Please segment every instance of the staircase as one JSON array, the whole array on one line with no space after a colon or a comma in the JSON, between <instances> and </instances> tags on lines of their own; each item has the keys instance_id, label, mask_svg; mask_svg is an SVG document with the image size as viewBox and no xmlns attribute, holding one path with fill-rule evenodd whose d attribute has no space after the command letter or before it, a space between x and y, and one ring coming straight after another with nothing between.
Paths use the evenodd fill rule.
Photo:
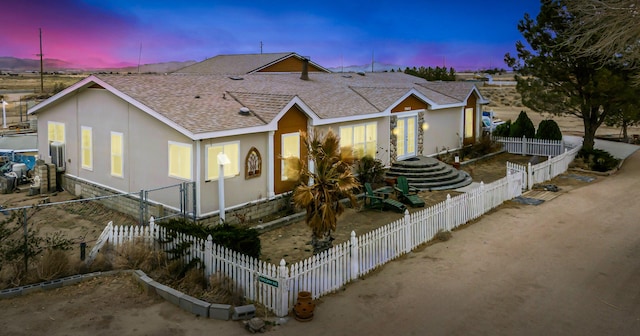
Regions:
<instances>
[{"instance_id":1,"label":"staircase","mask_svg":"<svg viewBox=\"0 0 640 336\"><path fill-rule=\"evenodd\" d=\"M406 160L394 162L386 174L387 178L402 176L406 177L410 186L414 187L421 190L444 190L460 188L468 185L472 183L472 178L466 173L436 159L422 156L418 156Z\"/></svg>"}]
</instances>

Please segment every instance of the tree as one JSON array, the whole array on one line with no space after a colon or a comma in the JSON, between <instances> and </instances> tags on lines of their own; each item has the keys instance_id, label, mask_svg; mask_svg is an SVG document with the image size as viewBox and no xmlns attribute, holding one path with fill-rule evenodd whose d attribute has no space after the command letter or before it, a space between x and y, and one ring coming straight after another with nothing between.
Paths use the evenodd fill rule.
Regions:
<instances>
[{"instance_id":1,"label":"tree","mask_svg":"<svg viewBox=\"0 0 640 336\"><path fill-rule=\"evenodd\" d=\"M565 43L578 55L582 56L593 57L605 62L615 60L626 66L636 68L640 67L640 27L638 23L640 19L640 3L636 0L571 0L566 3L567 8L580 22Z\"/></svg>"},{"instance_id":2,"label":"tree","mask_svg":"<svg viewBox=\"0 0 640 336\"><path fill-rule=\"evenodd\" d=\"M524 111L521 111L518 117L515 122L511 125L510 130L509 137L525 137L531 139L535 137L535 127L530 119Z\"/></svg>"},{"instance_id":3,"label":"tree","mask_svg":"<svg viewBox=\"0 0 640 336\"><path fill-rule=\"evenodd\" d=\"M330 129L323 138L321 134L315 132L311 135L303 132L302 137L303 143L307 150L310 161L314 164L311 170L305 160L297 159L299 182L293 192L293 203L298 207L306 210L305 222L312 229L312 243L315 255L331 247L333 238L331 232L336 230L338 216L346 210L340 200L347 198L354 206L358 204L354 191L361 186L352 172L352 167L355 161L350 150L341 150L339 137Z\"/></svg>"},{"instance_id":4,"label":"tree","mask_svg":"<svg viewBox=\"0 0 640 336\"><path fill-rule=\"evenodd\" d=\"M516 42L517 58L506 53L505 62L516 71L517 89L522 97L523 104L537 112L547 112L558 115L568 114L582 119L584 128L583 146L589 149L593 148L596 130L612 112L610 101L617 93L609 83L609 77L618 70L611 64L599 62L597 58L588 56L578 55L567 44L573 37L573 32L580 23L568 10L563 0L541 0L541 10L534 21L528 14L518 23L518 28L529 46L520 41Z\"/></svg>"},{"instance_id":5,"label":"tree","mask_svg":"<svg viewBox=\"0 0 640 336\"><path fill-rule=\"evenodd\" d=\"M536 139L557 140L562 140L562 134L560 129L558 125L554 120L550 119L545 119L540 122L536 134Z\"/></svg>"}]
</instances>

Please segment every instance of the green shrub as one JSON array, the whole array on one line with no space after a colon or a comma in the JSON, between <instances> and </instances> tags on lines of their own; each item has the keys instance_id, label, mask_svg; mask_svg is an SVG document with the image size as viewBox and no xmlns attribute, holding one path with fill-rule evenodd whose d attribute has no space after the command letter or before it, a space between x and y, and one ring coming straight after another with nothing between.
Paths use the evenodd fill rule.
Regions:
<instances>
[{"instance_id":1,"label":"green shrub","mask_svg":"<svg viewBox=\"0 0 640 336\"><path fill-rule=\"evenodd\" d=\"M553 140L562 140L562 134L560 129L558 125L555 121L550 119L545 119L547 120L543 120L539 123L536 135L536 138L540 139Z\"/></svg>"},{"instance_id":2,"label":"green shrub","mask_svg":"<svg viewBox=\"0 0 640 336\"><path fill-rule=\"evenodd\" d=\"M598 149L593 149L589 150L585 149L581 149L578 153L577 157L582 158L584 162L588 165L590 169L596 171L600 172L604 172L608 171L617 167L619 160L615 158L609 153L605 151Z\"/></svg>"},{"instance_id":3,"label":"green shrub","mask_svg":"<svg viewBox=\"0 0 640 336\"><path fill-rule=\"evenodd\" d=\"M244 254L257 258L260 256L261 247L258 230L228 224L224 224L215 226L207 226L200 224L194 224L181 219L172 219L168 221L158 224L172 231L182 233L203 239L207 239L210 234L214 243ZM177 246L176 248L184 249L188 248L188 246ZM175 254L180 251L166 251ZM167 242L175 237L167 237Z\"/></svg>"},{"instance_id":4,"label":"green shrub","mask_svg":"<svg viewBox=\"0 0 640 336\"><path fill-rule=\"evenodd\" d=\"M511 120L507 120L504 124L501 124L497 126L493 132L494 137L495 136L502 137L509 137L510 133L511 124Z\"/></svg>"},{"instance_id":5,"label":"green shrub","mask_svg":"<svg viewBox=\"0 0 640 336\"><path fill-rule=\"evenodd\" d=\"M527 138L535 138L535 128L532 122L524 111L521 111L518 117L515 122L511 125L509 137L521 137L525 136Z\"/></svg>"},{"instance_id":6,"label":"green shrub","mask_svg":"<svg viewBox=\"0 0 640 336\"><path fill-rule=\"evenodd\" d=\"M376 159L369 155L367 155L358 160L356 166L356 171L359 182L363 185L368 182L369 183L374 184L382 182L384 176L385 170L383 165L380 160Z\"/></svg>"}]
</instances>

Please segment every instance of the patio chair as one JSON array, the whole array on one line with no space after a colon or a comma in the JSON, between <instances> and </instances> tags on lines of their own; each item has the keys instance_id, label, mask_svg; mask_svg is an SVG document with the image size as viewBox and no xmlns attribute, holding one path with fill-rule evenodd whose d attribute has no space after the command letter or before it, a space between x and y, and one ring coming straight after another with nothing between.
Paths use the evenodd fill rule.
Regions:
<instances>
[{"instance_id":1,"label":"patio chair","mask_svg":"<svg viewBox=\"0 0 640 336\"><path fill-rule=\"evenodd\" d=\"M418 189L413 187L409 186L407 179L403 176L399 176L397 179L397 183L394 187L398 196L398 199L403 202L408 203L413 207L424 207L425 203L423 199L418 195Z\"/></svg>"},{"instance_id":2,"label":"patio chair","mask_svg":"<svg viewBox=\"0 0 640 336\"><path fill-rule=\"evenodd\" d=\"M364 202L365 208L379 208L382 212L385 208L389 208L402 213L406 210L406 206L402 203L396 200L388 198L389 193L385 193L383 197L375 194L377 193L371 187L370 183L365 183L365 197Z\"/></svg>"}]
</instances>

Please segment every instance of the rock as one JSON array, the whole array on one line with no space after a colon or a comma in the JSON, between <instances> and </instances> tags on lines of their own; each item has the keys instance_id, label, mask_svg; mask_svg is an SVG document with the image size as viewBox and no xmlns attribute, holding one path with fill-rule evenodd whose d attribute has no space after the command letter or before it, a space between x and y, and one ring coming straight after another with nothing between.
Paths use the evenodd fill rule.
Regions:
<instances>
[{"instance_id":1,"label":"rock","mask_svg":"<svg viewBox=\"0 0 640 336\"><path fill-rule=\"evenodd\" d=\"M259 332L264 332L266 324L265 323L261 318L255 317L243 323L245 323L245 328L252 333Z\"/></svg>"}]
</instances>

